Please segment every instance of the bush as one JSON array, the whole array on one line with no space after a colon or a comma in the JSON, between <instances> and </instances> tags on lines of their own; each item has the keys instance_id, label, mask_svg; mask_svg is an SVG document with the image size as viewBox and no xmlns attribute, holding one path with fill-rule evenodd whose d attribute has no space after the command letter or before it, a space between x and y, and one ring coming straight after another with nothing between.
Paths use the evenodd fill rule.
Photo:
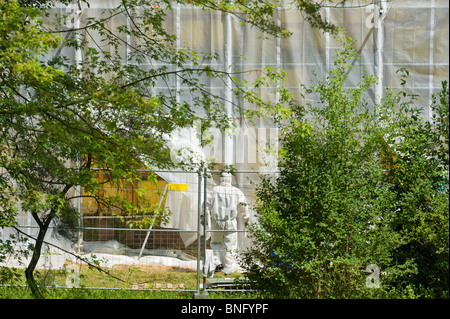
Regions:
<instances>
[{"instance_id":1,"label":"bush","mask_svg":"<svg viewBox=\"0 0 450 319\"><path fill-rule=\"evenodd\" d=\"M335 69L322 81L310 88L306 88L306 94L318 94L320 103L292 106L289 118L279 122L282 133L282 144L279 176L275 179L264 178L256 193L259 201L256 209L259 216L258 223L250 228L254 245L242 255L241 265L248 271L249 279L270 298L348 298L424 296L444 296L448 287L448 192L442 192L442 170L448 170L448 130L446 140L444 134L445 122L448 129L448 112L434 118L434 123L425 122L420 116L420 110L413 107L414 98L402 92L396 94L389 90L380 105L371 108L366 99L371 86L377 80L366 74L356 88L345 88L351 60L357 57L350 40L343 40L344 49L336 55ZM445 87L433 108L448 107L448 91ZM374 269L381 272L369 274Z\"/></svg>"}]
</instances>

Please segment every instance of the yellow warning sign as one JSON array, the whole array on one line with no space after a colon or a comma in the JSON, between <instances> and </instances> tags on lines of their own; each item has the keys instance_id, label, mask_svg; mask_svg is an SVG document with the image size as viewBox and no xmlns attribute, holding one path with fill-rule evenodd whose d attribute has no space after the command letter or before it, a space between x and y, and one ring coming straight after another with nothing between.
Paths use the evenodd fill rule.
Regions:
<instances>
[{"instance_id":1,"label":"yellow warning sign","mask_svg":"<svg viewBox=\"0 0 450 319\"><path fill-rule=\"evenodd\" d=\"M175 183L171 183L170 182L168 190L169 188L169 190L182 191L187 191L188 189L188 184L181 184Z\"/></svg>"}]
</instances>

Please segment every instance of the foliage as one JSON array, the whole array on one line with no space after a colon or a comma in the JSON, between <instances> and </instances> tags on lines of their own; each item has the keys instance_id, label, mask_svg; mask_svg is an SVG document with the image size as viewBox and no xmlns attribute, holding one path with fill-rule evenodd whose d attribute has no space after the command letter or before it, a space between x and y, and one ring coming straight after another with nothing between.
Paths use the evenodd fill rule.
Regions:
<instances>
[{"instance_id":1,"label":"foliage","mask_svg":"<svg viewBox=\"0 0 450 319\"><path fill-rule=\"evenodd\" d=\"M434 124L424 121L420 115L421 110L413 107L413 99L403 92L395 93L389 90L381 104L371 108L366 95L375 79L367 74L356 87L346 88L347 73L351 71L351 62L356 56L351 40L342 40L344 49L337 54L334 68L326 78L310 88L305 88L306 94L315 94L319 99L318 104L291 105L291 114L279 123L283 135L279 176L273 179L265 177L257 192L259 202L257 206L258 224L252 226L253 246L243 254L241 262L249 277L267 296L279 298L373 298L430 296L441 297L448 293L448 191L438 189L443 185L441 168L448 171L448 130L448 87L444 86L444 90L434 102L435 115ZM367 272L370 265L380 266L381 288L373 289L370 280L373 275Z\"/></svg>"},{"instance_id":2,"label":"foliage","mask_svg":"<svg viewBox=\"0 0 450 319\"><path fill-rule=\"evenodd\" d=\"M122 184L140 182L139 168L166 168L172 165L165 137L177 128L191 126L194 121L201 120L203 129L213 125L225 130L229 125L222 97L211 94L199 80L203 76L222 81L231 77L234 82L236 96L249 102L257 109L280 107L268 104L247 88L278 80L278 71L266 70L256 84L236 80L238 75L212 68L210 64L220 58L214 54L194 52L190 47L177 47L175 37L166 30L165 17L173 2L166 1L148 6L148 0L121 0L117 7L105 12L99 17L87 17L84 25L74 26L74 16L50 15L50 10L56 2L49 0L0 0L0 190L1 228L13 225L17 211L29 211L39 228L32 251L32 258L25 272L32 292L37 297L43 297L34 281L34 270L40 257L45 236L50 225L57 224L62 235L71 237L78 224L74 201L83 196L94 198L99 205L115 208L128 214L147 216L138 226L145 226L152 222L154 215L165 215L143 199L136 203L119 196L103 196L96 173L99 168L103 169L108 183ZM287 32L278 26L273 17L276 7L272 1L184 1L208 10L217 10L237 16L245 23L249 23L273 35L288 36ZM332 27L322 20L318 5L299 0L298 7L318 26L330 31ZM165 92L155 93L152 89L159 83L170 83L176 78L192 97L191 101L179 101L176 87L169 84ZM83 59L75 59L61 52L68 50ZM112 20L117 18L130 23L112 24ZM155 62L150 68L141 67L145 61ZM89 5L89 1L77 1L78 7ZM125 43L124 38L133 38L133 43ZM64 0L59 2L68 5L72 1ZM79 193L81 187L86 195Z\"/></svg>"},{"instance_id":3,"label":"foliage","mask_svg":"<svg viewBox=\"0 0 450 319\"><path fill-rule=\"evenodd\" d=\"M179 3L190 3L205 8L230 13L239 19L244 23L254 26L269 34L277 34L283 37L288 37L292 34L283 27L278 25L276 20L273 18L277 10L294 9L300 11L311 26L320 30L334 33L338 33L338 27L326 21L322 16L321 12L323 8L329 5L337 7L344 4L347 0L330 0L319 2L306 0L280 1L281 0L269 1L265 0L251 1L235 1L221 0L217 1L201 0L183 0Z\"/></svg>"},{"instance_id":4,"label":"foliage","mask_svg":"<svg viewBox=\"0 0 450 319\"><path fill-rule=\"evenodd\" d=\"M196 272L184 269L158 270L140 270L132 267L124 269L102 269L111 273L111 277L88 267L81 267L78 274L80 287L67 288L67 283L70 267L65 269L40 271L38 276L40 285L45 286L44 294L47 299L192 299L196 286ZM26 282L22 275L18 282L5 281L9 284L16 284L15 287L6 285L0 288L0 299L31 299L33 295L28 287L18 287ZM240 292L223 290L225 291L213 291L209 292L210 299L258 299L258 292ZM153 290L158 284L164 286L168 283L172 283L175 287L180 284L184 284L184 289L176 288L172 290ZM139 283L140 288L133 288L133 283ZM221 273L214 276L221 276Z\"/></svg>"},{"instance_id":5,"label":"foliage","mask_svg":"<svg viewBox=\"0 0 450 319\"><path fill-rule=\"evenodd\" d=\"M93 46L66 26L64 17L51 24L48 12L41 12L33 5L21 6L18 1L0 1L0 104L0 188L1 227L12 225L18 209L29 212L39 227L31 261L26 270L27 280L36 297L42 297L35 282L33 273L39 259L48 228L54 223L61 225L62 234L69 236L68 228L76 229L78 217L73 207L74 201L82 195L75 190L80 187L100 204L136 215L144 215L141 226L152 222L154 214L166 213L155 210L151 203L141 200L136 203L119 196L102 196L99 181L95 178L96 168L104 169L106 181L118 184L140 181L139 168L166 168L172 166L165 137L176 128L190 125L197 118L196 107L205 110L207 116L204 120L205 127L213 121L220 127L225 121L220 102L199 84L197 76L207 72L210 77L227 77L226 73L208 69L200 65L200 56L188 48L176 48L173 37L163 29L164 11L151 8L132 12L142 1L124 2L105 19L90 18L85 30L89 32L98 32L103 43L112 47L108 53L100 46ZM160 79L165 81L170 74L178 75L193 94L195 104L181 103L175 99L174 88L167 94L152 95L149 90ZM106 25L108 20L120 14L133 20L133 28L109 29ZM133 36L138 40L127 58L130 64L123 63L121 52L123 47L122 36ZM85 54L82 61L74 61L56 52L64 46ZM142 61L149 58L166 62L162 67L145 70L140 67ZM168 70L168 64L181 69L174 71ZM65 33L64 39L56 33ZM216 57L205 56L206 61ZM184 68L188 63L194 68Z\"/></svg>"},{"instance_id":6,"label":"foliage","mask_svg":"<svg viewBox=\"0 0 450 319\"><path fill-rule=\"evenodd\" d=\"M401 235L403 242L394 252L395 259L401 262L411 261L418 270L412 275L407 277L401 276L394 280L395 286L404 287L410 286L417 296L425 297L448 298L449 282L449 217L448 213L449 197L448 174L449 168L448 137L449 91L448 84L445 80L442 84L442 91L433 97L432 109L433 115L430 121L423 121L422 109L413 107L412 103L416 97L412 96L412 101L401 102L400 98L396 98L397 103L402 103L398 109L393 108L392 112L404 112L408 116L398 117L398 121L393 120L392 113L386 113L380 119L385 122L389 122L393 129L386 139L387 143L391 145L396 154L390 158L390 182L397 186L394 191L397 204L397 213L392 222L392 226L397 233Z\"/></svg>"}]
</instances>

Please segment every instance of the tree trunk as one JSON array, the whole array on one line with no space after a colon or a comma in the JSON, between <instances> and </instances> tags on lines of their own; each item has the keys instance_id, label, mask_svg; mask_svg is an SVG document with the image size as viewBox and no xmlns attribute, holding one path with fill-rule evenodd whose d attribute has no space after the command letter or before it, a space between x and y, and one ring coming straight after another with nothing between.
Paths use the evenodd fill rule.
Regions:
<instances>
[{"instance_id":1,"label":"tree trunk","mask_svg":"<svg viewBox=\"0 0 450 319\"><path fill-rule=\"evenodd\" d=\"M37 299L44 299L44 297L40 291L34 277L34 271L37 265L41 255L41 252L44 241L44 239L48 229L48 227L52 218L49 215L45 223L39 223L40 228L38 236L36 239L35 245L30 263L29 264L25 271L26 280L29 287L33 295Z\"/></svg>"},{"instance_id":2,"label":"tree trunk","mask_svg":"<svg viewBox=\"0 0 450 319\"><path fill-rule=\"evenodd\" d=\"M25 271L26 280L29 287L34 297L38 299L44 299L43 295L39 289L34 277L34 271L37 265L41 255L42 245L43 247L44 240L50 224L55 216L56 212L53 208L44 220L40 219L37 213L32 213L33 217L39 226L39 233L36 239L35 245L30 263L29 264ZM63 190L60 194L64 197L69 190L73 185L68 184Z\"/></svg>"}]
</instances>

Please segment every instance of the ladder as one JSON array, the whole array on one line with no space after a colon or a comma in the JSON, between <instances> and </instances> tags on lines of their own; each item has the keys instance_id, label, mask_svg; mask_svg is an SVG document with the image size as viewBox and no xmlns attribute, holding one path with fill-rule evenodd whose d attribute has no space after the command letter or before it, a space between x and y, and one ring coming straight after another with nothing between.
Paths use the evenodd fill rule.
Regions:
<instances>
[{"instance_id":1,"label":"ladder","mask_svg":"<svg viewBox=\"0 0 450 319\"><path fill-rule=\"evenodd\" d=\"M157 211L159 210L162 204L162 202L169 190L183 191L187 191L189 185L185 184L179 184L171 183L167 182L165 186L162 194L157 207ZM156 218L156 214L152 220L151 224L148 229L147 233L140 251L138 259L141 258L143 252L146 245L152 229L154 222Z\"/></svg>"}]
</instances>

